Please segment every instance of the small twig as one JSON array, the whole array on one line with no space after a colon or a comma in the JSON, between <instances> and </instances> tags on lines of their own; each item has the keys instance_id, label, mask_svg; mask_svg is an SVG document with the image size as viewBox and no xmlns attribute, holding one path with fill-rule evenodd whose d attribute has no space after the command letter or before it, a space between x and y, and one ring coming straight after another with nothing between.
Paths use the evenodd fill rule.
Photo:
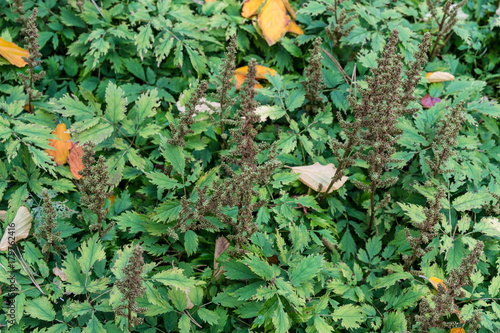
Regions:
<instances>
[{"instance_id":1,"label":"small twig","mask_svg":"<svg viewBox=\"0 0 500 333\"><path fill-rule=\"evenodd\" d=\"M95 2L94 0L91 0L94 5L101 15L101 16L105 17L104 16L100 8Z\"/></svg>"}]
</instances>

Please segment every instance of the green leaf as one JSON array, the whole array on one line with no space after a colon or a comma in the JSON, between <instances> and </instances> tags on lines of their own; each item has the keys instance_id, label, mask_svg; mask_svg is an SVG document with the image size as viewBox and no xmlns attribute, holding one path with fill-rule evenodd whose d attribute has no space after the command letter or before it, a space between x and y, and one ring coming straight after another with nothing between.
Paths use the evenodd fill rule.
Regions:
<instances>
[{"instance_id":1,"label":"green leaf","mask_svg":"<svg viewBox=\"0 0 500 333\"><path fill-rule=\"evenodd\" d=\"M330 325L329 326L323 318L319 316L315 316L314 319L314 326L318 332L319 333L330 333L334 330L333 329Z\"/></svg>"},{"instance_id":2,"label":"green leaf","mask_svg":"<svg viewBox=\"0 0 500 333\"><path fill-rule=\"evenodd\" d=\"M144 55L147 53L148 49L152 48L152 43L154 40L153 32L152 31L151 24L146 24L148 25L142 26L138 29L139 33L135 35L135 40L134 44L138 46L137 47L138 54L142 61L144 60Z\"/></svg>"},{"instance_id":3,"label":"green leaf","mask_svg":"<svg viewBox=\"0 0 500 333\"><path fill-rule=\"evenodd\" d=\"M421 206L416 205L412 204L406 204L398 202L399 206L404 210L406 214L412 221L412 222L419 223L423 222L426 218L424 213L423 211L423 207Z\"/></svg>"},{"instance_id":4,"label":"green leaf","mask_svg":"<svg viewBox=\"0 0 500 333\"><path fill-rule=\"evenodd\" d=\"M163 150L162 152L165 159L171 163L174 169L182 175L184 175L185 162L184 158L184 154L182 148L178 146L176 146L169 144L164 144L163 146Z\"/></svg>"},{"instance_id":5,"label":"green leaf","mask_svg":"<svg viewBox=\"0 0 500 333\"><path fill-rule=\"evenodd\" d=\"M190 59L190 61L194 69L195 69L199 76L203 74L206 70L206 57L202 54L203 55L198 54L198 52L193 50L189 47L187 47L186 50Z\"/></svg>"},{"instance_id":6,"label":"green leaf","mask_svg":"<svg viewBox=\"0 0 500 333\"><path fill-rule=\"evenodd\" d=\"M186 309L188 303L188 299L185 291L181 289L171 289L168 291L168 295L173 304L177 310L182 311Z\"/></svg>"},{"instance_id":7,"label":"green leaf","mask_svg":"<svg viewBox=\"0 0 500 333\"><path fill-rule=\"evenodd\" d=\"M323 262L323 257L320 255L311 255L301 260L300 261L297 266L293 267L289 272L290 281L293 285L297 287L302 285L302 283L307 282L314 278L318 274L321 269Z\"/></svg>"},{"instance_id":8,"label":"green leaf","mask_svg":"<svg viewBox=\"0 0 500 333\"><path fill-rule=\"evenodd\" d=\"M492 195L485 191L480 192L472 193L474 192L468 192L457 198L453 201L452 205L455 210L460 211L466 211L482 207L483 205L488 204L492 199Z\"/></svg>"},{"instance_id":9,"label":"green leaf","mask_svg":"<svg viewBox=\"0 0 500 333\"><path fill-rule=\"evenodd\" d=\"M244 280L255 279L259 276L252 272L252 270L244 264L236 261L228 261L223 263L224 269L224 274L228 279L235 280Z\"/></svg>"},{"instance_id":10,"label":"green leaf","mask_svg":"<svg viewBox=\"0 0 500 333\"><path fill-rule=\"evenodd\" d=\"M277 309L274 313L272 320L273 323L275 328L275 332L280 333L287 333L290 327L290 321L287 314L285 312L282 304L280 304Z\"/></svg>"},{"instance_id":11,"label":"green leaf","mask_svg":"<svg viewBox=\"0 0 500 333\"><path fill-rule=\"evenodd\" d=\"M125 118L125 114L127 102L127 100L124 96L124 91L120 87L116 86L113 82L109 82L106 91L105 98L107 103L105 115L106 119L115 124L119 122Z\"/></svg>"},{"instance_id":12,"label":"green leaf","mask_svg":"<svg viewBox=\"0 0 500 333\"><path fill-rule=\"evenodd\" d=\"M361 322L365 320L365 315L361 307L352 305L351 303L347 305L343 305L333 311L331 318L336 321L341 320L341 324L344 329L352 329L359 328Z\"/></svg>"},{"instance_id":13,"label":"green leaf","mask_svg":"<svg viewBox=\"0 0 500 333\"><path fill-rule=\"evenodd\" d=\"M158 90L154 89L142 94L137 101L134 110L134 114L133 118L134 123L138 125L143 123L145 119L153 116L156 114L156 110L160 105L158 94Z\"/></svg>"},{"instance_id":14,"label":"green leaf","mask_svg":"<svg viewBox=\"0 0 500 333\"><path fill-rule=\"evenodd\" d=\"M193 277L188 278L183 274L183 270L176 267L166 270L161 272L154 275L152 278L161 283L167 286L180 288L181 289L191 288L198 285L202 285L206 282L200 281L196 281Z\"/></svg>"},{"instance_id":15,"label":"green leaf","mask_svg":"<svg viewBox=\"0 0 500 333\"><path fill-rule=\"evenodd\" d=\"M159 67L162 61L167 58L170 53L171 50L174 42L174 37L172 36L166 36L162 38L161 37L159 44L159 45L154 48L154 52L156 57L157 65Z\"/></svg>"},{"instance_id":16,"label":"green leaf","mask_svg":"<svg viewBox=\"0 0 500 333\"><path fill-rule=\"evenodd\" d=\"M180 319L178 323L178 325L180 333L189 333L191 329L191 326L189 317L185 314L183 314Z\"/></svg>"},{"instance_id":17,"label":"green leaf","mask_svg":"<svg viewBox=\"0 0 500 333\"><path fill-rule=\"evenodd\" d=\"M376 282L373 287L375 289L385 288L389 287L393 285L397 282L401 280L407 279L411 279L413 277L410 273L404 272L399 272L385 276L377 278Z\"/></svg>"},{"instance_id":18,"label":"green leaf","mask_svg":"<svg viewBox=\"0 0 500 333\"><path fill-rule=\"evenodd\" d=\"M93 265L98 261L106 259L106 255L102 245L98 240L98 234L95 234L92 238L88 239L80 248L81 256L78 260L82 269L82 271L85 275L89 273Z\"/></svg>"},{"instance_id":19,"label":"green leaf","mask_svg":"<svg viewBox=\"0 0 500 333\"><path fill-rule=\"evenodd\" d=\"M261 121L264 122L268 117L273 120L279 119L280 118L286 114L286 112L280 107L276 105L271 106L267 105L262 105L264 106L259 106L255 111L255 113L261 117Z\"/></svg>"},{"instance_id":20,"label":"green leaf","mask_svg":"<svg viewBox=\"0 0 500 333\"><path fill-rule=\"evenodd\" d=\"M294 90L290 92L288 97L286 101L286 106L288 110L293 111L298 108L301 107L305 99L305 92L302 90Z\"/></svg>"},{"instance_id":21,"label":"green leaf","mask_svg":"<svg viewBox=\"0 0 500 333\"><path fill-rule=\"evenodd\" d=\"M85 290L84 288L85 282L85 276L81 272L81 268L73 253L69 252L65 259L63 271L66 275L68 279L68 283L65 287L67 292L70 292L76 294L83 294Z\"/></svg>"},{"instance_id":22,"label":"green leaf","mask_svg":"<svg viewBox=\"0 0 500 333\"><path fill-rule=\"evenodd\" d=\"M73 318L82 316L92 310L92 305L88 302L87 301L82 303L76 302L72 302L68 304L66 304L63 308L63 315L67 321Z\"/></svg>"},{"instance_id":23,"label":"green leaf","mask_svg":"<svg viewBox=\"0 0 500 333\"><path fill-rule=\"evenodd\" d=\"M155 171L147 174L147 176L153 184L157 185L160 189L165 189L170 190L181 184L178 181L169 177L165 174L161 172L157 171Z\"/></svg>"},{"instance_id":24,"label":"green leaf","mask_svg":"<svg viewBox=\"0 0 500 333\"><path fill-rule=\"evenodd\" d=\"M73 116L77 118L90 118L94 116L95 110L91 107L84 104L75 96L71 96L67 94L61 98L54 102L54 106L53 111L60 113L66 117Z\"/></svg>"},{"instance_id":25,"label":"green leaf","mask_svg":"<svg viewBox=\"0 0 500 333\"><path fill-rule=\"evenodd\" d=\"M106 333L106 330L103 326L95 316L93 313L92 316L88 323L86 328L81 332L83 333Z\"/></svg>"},{"instance_id":26,"label":"green leaf","mask_svg":"<svg viewBox=\"0 0 500 333\"><path fill-rule=\"evenodd\" d=\"M241 261L246 264L250 269L252 271L256 274L262 278L266 280L272 280L275 276L275 271L267 261L262 261L259 257L252 253L249 253L245 259Z\"/></svg>"},{"instance_id":27,"label":"green leaf","mask_svg":"<svg viewBox=\"0 0 500 333\"><path fill-rule=\"evenodd\" d=\"M201 320L209 324L210 325L216 325L218 321L219 317L214 311L209 310L205 308L199 308L197 312L197 313Z\"/></svg>"},{"instance_id":28,"label":"green leaf","mask_svg":"<svg viewBox=\"0 0 500 333\"><path fill-rule=\"evenodd\" d=\"M54 321L56 313L53 308L52 304L47 297L39 297L28 302L25 308L25 312L31 317L46 321Z\"/></svg>"},{"instance_id":29,"label":"green leaf","mask_svg":"<svg viewBox=\"0 0 500 333\"><path fill-rule=\"evenodd\" d=\"M193 231L189 230L185 233L184 238L184 244L186 251L188 255L189 256L196 252L196 251L198 247L198 238L197 234Z\"/></svg>"},{"instance_id":30,"label":"green leaf","mask_svg":"<svg viewBox=\"0 0 500 333\"><path fill-rule=\"evenodd\" d=\"M96 144L100 143L110 137L114 133L114 128L111 124L107 123L99 123L99 124L81 132L79 134L77 137L80 143L85 143L91 141Z\"/></svg>"}]
</instances>

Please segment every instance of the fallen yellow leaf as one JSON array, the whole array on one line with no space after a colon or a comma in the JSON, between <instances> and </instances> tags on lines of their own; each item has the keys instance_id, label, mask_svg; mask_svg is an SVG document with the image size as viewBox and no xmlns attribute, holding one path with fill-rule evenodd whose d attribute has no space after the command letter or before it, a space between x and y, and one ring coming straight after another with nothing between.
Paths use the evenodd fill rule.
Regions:
<instances>
[{"instance_id":1,"label":"fallen yellow leaf","mask_svg":"<svg viewBox=\"0 0 500 333\"><path fill-rule=\"evenodd\" d=\"M291 21L287 32L293 33L298 35L302 35L303 33L302 29L293 21Z\"/></svg>"},{"instance_id":2,"label":"fallen yellow leaf","mask_svg":"<svg viewBox=\"0 0 500 333\"><path fill-rule=\"evenodd\" d=\"M426 79L427 77L428 82L433 83L437 83L447 81L453 81L456 79L455 78L452 74L445 72L430 72L426 74Z\"/></svg>"},{"instance_id":3,"label":"fallen yellow leaf","mask_svg":"<svg viewBox=\"0 0 500 333\"><path fill-rule=\"evenodd\" d=\"M272 75L270 76L275 76L277 73L277 71L273 69L264 66L258 65L256 65L256 79L266 79L265 75L270 74ZM234 71L235 75L242 75L246 76L248 73L248 66L245 66L238 68Z\"/></svg>"},{"instance_id":4,"label":"fallen yellow leaf","mask_svg":"<svg viewBox=\"0 0 500 333\"><path fill-rule=\"evenodd\" d=\"M436 277L430 277L429 280L436 290L438 290L438 285L441 284L443 285L446 290L448 290L448 289L441 279L440 279Z\"/></svg>"},{"instance_id":5,"label":"fallen yellow leaf","mask_svg":"<svg viewBox=\"0 0 500 333\"><path fill-rule=\"evenodd\" d=\"M242 11L241 15L246 18L248 18L257 14L258 9L264 1L265 0L245 0L243 3Z\"/></svg>"},{"instance_id":6,"label":"fallen yellow leaf","mask_svg":"<svg viewBox=\"0 0 500 333\"><path fill-rule=\"evenodd\" d=\"M0 242L0 251L6 251L9 247L9 246L13 245L12 241L9 244L9 237L11 241L14 236L14 243L20 240L27 238L31 227L31 223L33 219L29 211L25 206L21 206L18 210L14 219L11 223L7 224L7 227L2 238ZM12 228L9 226L12 225Z\"/></svg>"},{"instance_id":7,"label":"fallen yellow leaf","mask_svg":"<svg viewBox=\"0 0 500 333\"><path fill-rule=\"evenodd\" d=\"M294 10L291 6L288 0L282 0L282 1L286 8L288 12L292 19L293 20L297 19L296 18L296 15Z\"/></svg>"},{"instance_id":8,"label":"fallen yellow leaf","mask_svg":"<svg viewBox=\"0 0 500 333\"><path fill-rule=\"evenodd\" d=\"M16 45L15 43L9 42L0 37L0 55L12 64L18 67L23 67L28 64L21 58L24 57L29 58L29 52L26 50Z\"/></svg>"},{"instance_id":9,"label":"fallen yellow leaf","mask_svg":"<svg viewBox=\"0 0 500 333\"><path fill-rule=\"evenodd\" d=\"M66 124L62 123L57 126L55 130L52 134L55 134L60 138L55 140L51 139L49 145L55 148L55 150L51 150L47 149L46 153L54 158L54 160L57 165L61 165L65 164L67 159L69 155L69 150L72 148L72 144L70 140L71 138L67 131Z\"/></svg>"},{"instance_id":10,"label":"fallen yellow leaf","mask_svg":"<svg viewBox=\"0 0 500 333\"><path fill-rule=\"evenodd\" d=\"M332 163L326 165L322 165L317 162L312 165L304 166L293 167L289 167L293 173L300 174L299 180L306 185L312 189L318 192L326 192L330 184L332 179L336 173L336 166ZM348 177L344 176L340 180L333 184L328 193L332 192L339 189L347 181Z\"/></svg>"},{"instance_id":11,"label":"fallen yellow leaf","mask_svg":"<svg viewBox=\"0 0 500 333\"><path fill-rule=\"evenodd\" d=\"M284 2L281 0L268 0L264 6L261 10L258 16L258 22L264 36L269 46L272 46L284 36L288 30L288 27L291 21L286 9Z\"/></svg>"},{"instance_id":12,"label":"fallen yellow leaf","mask_svg":"<svg viewBox=\"0 0 500 333\"><path fill-rule=\"evenodd\" d=\"M456 328L452 328L450 332L451 333L465 333L465 332L464 328L458 327Z\"/></svg>"}]
</instances>

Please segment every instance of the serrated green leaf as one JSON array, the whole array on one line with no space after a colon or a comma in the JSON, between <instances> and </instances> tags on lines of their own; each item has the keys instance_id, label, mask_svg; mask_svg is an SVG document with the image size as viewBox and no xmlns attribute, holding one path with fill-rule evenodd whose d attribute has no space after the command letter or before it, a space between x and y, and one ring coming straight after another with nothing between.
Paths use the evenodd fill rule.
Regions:
<instances>
[{"instance_id":1,"label":"serrated green leaf","mask_svg":"<svg viewBox=\"0 0 500 333\"><path fill-rule=\"evenodd\" d=\"M355 329L360 327L360 323L364 321L366 316L362 310L361 307L350 304L346 305L343 305L333 311L331 318L336 321L341 320L341 324L344 329Z\"/></svg>"},{"instance_id":2,"label":"serrated green leaf","mask_svg":"<svg viewBox=\"0 0 500 333\"><path fill-rule=\"evenodd\" d=\"M53 308L52 304L47 297L40 297L27 302L25 309L25 311L30 317L35 318L46 321L54 321L56 313Z\"/></svg>"},{"instance_id":3,"label":"serrated green leaf","mask_svg":"<svg viewBox=\"0 0 500 333\"><path fill-rule=\"evenodd\" d=\"M320 255L311 255L302 259L301 259L299 263L289 271L290 280L293 285L297 287L302 285L302 284L311 280L318 274L321 269L323 262L323 257Z\"/></svg>"},{"instance_id":4,"label":"serrated green leaf","mask_svg":"<svg viewBox=\"0 0 500 333\"><path fill-rule=\"evenodd\" d=\"M125 114L127 102L127 98L124 97L124 91L119 87L110 81L107 87L105 96L107 104L106 108L105 117L111 122L115 124L119 122L125 118Z\"/></svg>"},{"instance_id":5,"label":"serrated green leaf","mask_svg":"<svg viewBox=\"0 0 500 333\"><path fill-rule=\"evenodd\" d=\"M98 240L98 234L96 234L91 238L89 239L81 245L80 249L81 257L77 260L80 264L83 274L88 274L96 262L101 260L105 260L106 256L104 249L102 245Z\"/></svg>"},{"instance_id":6,"label":"serrated green leaf","mask_svg":"<svg viewBox=\"0 0 500 333\"><path fill-rule=\"evenodd\" d=\"M184 238L184 245L188 256L191 255L196 252L196 251L198 247L198 238L197 234L193 231L189 230L185 233Z\"/></svg>"},{"instance_id":7,"label":"serrated green leaf","mask_svg":"<svg viewBox=\"0 0 500 333\"><path fill-rule=\"evenodd\" d=\"M196 280L192 277L188 278L183 274L183 270L176 267L171 269L155 274L152 278L162 283L167 286L180 288L184 290L185 289L194 287L198 285L202 285L206 282Z\"/></svg>"}]
</instances>

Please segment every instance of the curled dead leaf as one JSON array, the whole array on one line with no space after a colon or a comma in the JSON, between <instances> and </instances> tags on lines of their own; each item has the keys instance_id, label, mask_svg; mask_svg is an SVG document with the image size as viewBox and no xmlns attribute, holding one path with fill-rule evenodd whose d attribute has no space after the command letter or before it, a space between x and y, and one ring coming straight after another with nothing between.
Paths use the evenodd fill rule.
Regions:
<instances>
[{"instance_id":1,"label":"curled dead leaf","mask_svg":"<svg viewBox=\"0 0 500 333\"><path fill-rule=\"evenodd\" d=\"M57 276L63 281L67 281L68 279L66 274L60 269L56 266L57 267L53 268L53 274Z\"/></svg>"},{"instance_id":2,"label":"curled dead leaf","mask_svg":"<svg viewBox=\"0 0 500 333\"><path fill-rule=\"evenodd\" d=\"M0 55L12 64L18 67L23 67L27 65L27 64L22 57L28 58L30 53L26 50L18 46L14 42L9 42L0 37Z\"/></svg>"},{"instance_id":3,"label":"curled dead leaf","mask_svg":"<svg viewBox=\"0 0 500 333\"><path fill-rule=\"evenodd\" d=\"M5 251L14 243L26 238L28 237L31 226L31 223L33 219L29 211L25 206L21 206L18 210L12 222L8 224L3 236L0 242L0 251ZM14 242L12 242L12 237L14 237Z\"/></svg>"},{"instance_id":4,"label":"curled dead leaf","mask_svg":"<svg viewBox=\"0 0 500 333\"><path fill-rule=\"evenodd\" d=\"M216 240L215 244L214 257L214 273L213 273L215 280L218 280L218 278L223 271L222 265L219 269L219 264L217 263L217 259L226 251L230 244L227 239L223 236L221 236Z\"/></svg>"},{"instance_id":5,"label":"curled dead leaf","mask_svg":"<svg viewBox=\"0 0 500 333\"><path fill-rule=\"evenodd\" d=\"M452 74L445 72L441 72L437 71L439 72L430 72L426 74L426 77L429 83L435 83L447 81L453 81L456 79L455 78Z\"/></svg>"},{"instance_id":6,"label":"curled dead leaf","mask_svg":"<svg viewBox=\"0 0 500 333\"><path fill-rule=\"evenodd\" d=\"M0 210L0 218L1 220L5 220L6 211L4 210Z\"/></svg>"},{"instance_id":7,"label":"curled dead leaf","mask_svg":"<svg viewBox=\"0 0 500 333\"><path fill-rule=\"evenodd\" d=\"M71 148L69 152L67 160L72 174L76 179L81 179L82 177L78 172L82 170L83 170L84 166L82 161L82 157L84 153L82 147L75 143Z\"/></svg>"},{"instance_id":8,"label":"curled dead leaf","mask_svg":"<svg viewBox=\"0 0 500 333\"><path fill-rule=\"evenodd\" d=\"M326 192L329 186L332 179L336 173L336 166L332 163L326 165L322 165L317 162L312 165L307 166L289 167L293 173L300 174L299 180L306 185L312 189L318 192ZM333 184L328 193L332 192L339 189L347 181L348 177L344 176L340 180Z\"/></svg>"},{"instance_id":9,"label":"curled dead leaf","mask_svg":"<svg viewBox=\"0 0 500 333\"><path fill-rule=\"evenodd\" d=\"M56 134L58 137L58 139L50 139L48 144L56 149L53 150L46 149L46 153L54 158L54 160L57 165L61 165L65 164L67 159L69 155L69 151L72 147L71 138L67 131L66 125L63 123L58 124L55 130L52 134Z\"/></svg>"}]
</instances>

